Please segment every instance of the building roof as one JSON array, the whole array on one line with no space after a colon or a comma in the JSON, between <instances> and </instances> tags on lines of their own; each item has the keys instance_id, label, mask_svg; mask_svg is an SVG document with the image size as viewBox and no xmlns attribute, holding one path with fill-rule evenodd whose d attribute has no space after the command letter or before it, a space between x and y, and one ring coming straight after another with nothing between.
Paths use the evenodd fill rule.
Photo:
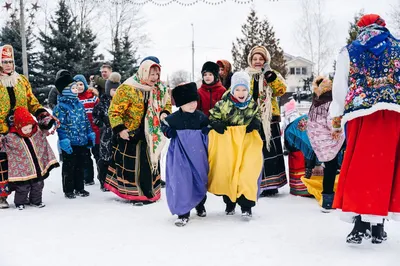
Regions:
<instances>
[{"instance_id":1,"label":"building roof","mask_svg":"<svg viewBox=\"0 0 400 266\"><path fill-rule=\"evenodd\" d=\"M299 56L295 56L285 53L284 52L284 56L286 60L286 64L288 64L295 61L299 60L307 63L311 65L313 65L315 64L311 61L303 57Z\"/></svg>"}]
</instances>

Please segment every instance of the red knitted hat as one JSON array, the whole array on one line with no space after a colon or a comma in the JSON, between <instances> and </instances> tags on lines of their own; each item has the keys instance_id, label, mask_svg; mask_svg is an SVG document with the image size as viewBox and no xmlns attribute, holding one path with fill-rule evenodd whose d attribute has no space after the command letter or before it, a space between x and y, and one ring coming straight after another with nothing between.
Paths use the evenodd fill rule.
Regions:
<instances>
[{"instance_id":1,"label":"red knitted hat","mask_svg":"<svg viewBox=\"0 0 400 266\"><path fill-rule=\"evenodd\" d=\"M378 15L376 14L369 14L362 16L360 20L358 21L357 26L360 27L366 27L372 24L376 24L385 27L386 25L385 21Z\"/></svg>"},{"instance_id":2,"label":"red knitted hat","mask_svg":"<svg viewBox=\"0 0 400 266\"><path fill-rule=\"evenodd\" d=\"M14 112L14 125L15 129L20 136L27 136L22 132L22 128L28 125L33 125L35 128L35 126L37 123L27 109L22 107L17 107Z\"/></svg>"}]
</instances>

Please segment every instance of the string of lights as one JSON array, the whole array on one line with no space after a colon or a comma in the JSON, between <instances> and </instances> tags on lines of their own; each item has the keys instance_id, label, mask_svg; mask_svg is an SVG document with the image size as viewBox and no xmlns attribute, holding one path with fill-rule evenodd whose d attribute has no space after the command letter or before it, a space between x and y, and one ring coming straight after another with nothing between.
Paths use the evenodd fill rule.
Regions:
<instances>
[{"instance_id":1,"label":"string of lights","mask_svg":"<svg viewBox=\"0 0 400 266\"><path fill-rule=\"evenodd\" d=\"M198 4L216 5L220 5L225 3L230 2L238 4L250 4L254 2L254 0L199 0L163 0L165 1L159 0L111 0L110 2L113 4L127 4L127 3L139 6L142 6L147 4L151 4L162 7L168 6L172 4L177 4L183 6L192 6ZM96 0L94 1L98 3L105 2L105 0ZM270 2L274 2L279 0L269 0Z\"/></svg>"}]
</instances>

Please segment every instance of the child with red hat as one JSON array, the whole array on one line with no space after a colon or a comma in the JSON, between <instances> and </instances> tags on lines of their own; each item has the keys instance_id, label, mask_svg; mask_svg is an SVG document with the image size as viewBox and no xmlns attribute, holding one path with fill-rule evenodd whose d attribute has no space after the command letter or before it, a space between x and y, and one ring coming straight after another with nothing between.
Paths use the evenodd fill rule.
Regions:
<instances>
[{"instance_id":1,"label":"child with red hat","mask_svg":"<svg viewBox=\"0 0 400 266\"><path fill-rule=\"evenodd\" d=\"M8 180L15 191L14 203L19 210L23 210L25 205L29 205L41 208L45 206L42 201L42 193L44 185L44 180L48 177L51 170L59 165L53 152L46 138L46 134L40 130L37 123L27 109L23 107L17 107L13 115L14 123L10 128L9 134L2 138L1 144L1 150L7 153L8 159Z\"/></svg>"}]
</instances>

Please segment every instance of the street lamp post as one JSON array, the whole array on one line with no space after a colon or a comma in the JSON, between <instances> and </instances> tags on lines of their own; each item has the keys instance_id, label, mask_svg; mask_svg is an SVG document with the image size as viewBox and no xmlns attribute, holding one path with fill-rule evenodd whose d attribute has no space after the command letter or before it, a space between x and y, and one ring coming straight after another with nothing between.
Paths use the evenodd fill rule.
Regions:
<instances>
[{"instance_id":1,"label":"street lamp post","mask_svg":"<svg viewBox=\"0 0 400 266\"><path fill-rule=\"evenodd\" d=\"M193 23L191 24L192 28L192 82L194 82L194 55L195 51L194 44L194 25Z\"/></svg>"},{"instance_id":2,"label":"street lamp post","mask_svg":"<svg viewBox=\"0 0 400 266\"><path fill-rule=\"evenodd\" d=\"M20 0L20 30L21 34L22 52L22 56L23 70L23 74L28 78L28 68L27 49L26 37L25 26L25 22L24 11L25 9L23 0Z\"/></svg>"}]
</instances>

